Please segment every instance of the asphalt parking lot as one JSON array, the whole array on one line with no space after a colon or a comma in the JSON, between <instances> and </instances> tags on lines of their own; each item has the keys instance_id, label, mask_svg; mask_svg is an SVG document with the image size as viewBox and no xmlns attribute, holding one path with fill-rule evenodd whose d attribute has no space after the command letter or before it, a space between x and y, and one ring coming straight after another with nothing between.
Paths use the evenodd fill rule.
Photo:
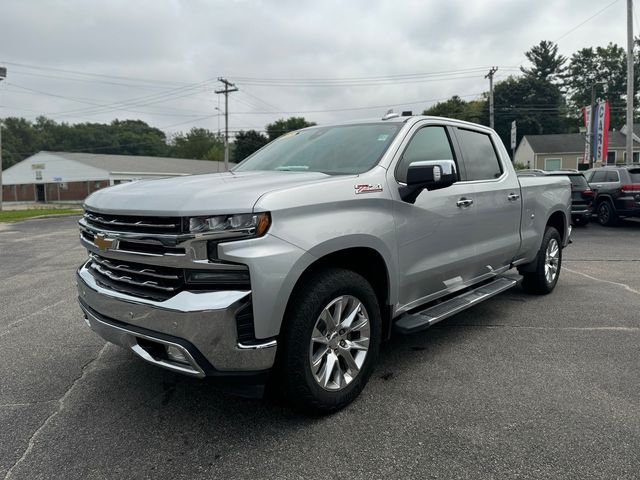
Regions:
<instances>
[{"instance_id":1,"label":"asphalt parking lot","mask_svg":"<svg viewBox=\"0 0 640 480\"><path fill-rule=\"evenodd\" d=\"M74 271L87 254L77 243L76 217L34 220L0 227L0 476L13 479L158 478L473 478L639 478L640 470L640 221L612 229L593 224L574 231L574 243L566 250L560 283L552 296L531 297L516 288L415 336L394 338L383 347L378 368L358 401L332 417L306 418L273 401L248 400L221 393L211 383L182 377L146 364L121 348L106 344L86 326L76 305Z\"/></svg>"}]
</instances>

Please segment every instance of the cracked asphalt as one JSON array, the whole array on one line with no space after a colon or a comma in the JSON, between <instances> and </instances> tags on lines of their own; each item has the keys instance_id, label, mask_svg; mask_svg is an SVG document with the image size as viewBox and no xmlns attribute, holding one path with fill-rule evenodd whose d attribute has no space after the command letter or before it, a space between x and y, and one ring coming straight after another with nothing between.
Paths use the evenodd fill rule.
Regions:
<instances>
[{"instance_id":1,"label":"cracked asphalt","mask_svg":"<svg viewBox=\"0 0 640 480\"><path fill-rule=\"evenodd\" d=\"M321 418L305 418L274 401L246 400L221 392L208 382L184 378L146 364L124 350L104 342L87 328L76 305L74 271L86 254L77 242L76 217L34 220L0 227L0 479L204 478L244 479L259 478L567 478L584 479L639 478L640 472L640 222L629 222L617 229L594 225L574 230L574 243L564 251L564 267L558 287L550 296L532 297L515 288L415 336L396 337L383 346L377 370L359 399L340 413Z\"/></svg>"}]
</instances>

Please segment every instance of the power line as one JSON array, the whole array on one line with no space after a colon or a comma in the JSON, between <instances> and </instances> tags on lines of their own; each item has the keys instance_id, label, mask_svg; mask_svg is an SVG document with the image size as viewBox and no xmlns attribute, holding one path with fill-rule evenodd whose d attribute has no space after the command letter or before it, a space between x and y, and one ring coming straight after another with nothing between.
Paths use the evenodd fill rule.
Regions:
<instances>
[{"instance_id":1,"label":"power line","mask_svg":"<svg viewBox=\"0 0 640 480\"><path fill-rule=\"evenodd\" d=\"M146 84L124 83L98 79L86 78L80 78L67 76L51 75L39 73L22 71L13 69L11 73L15 75L32 76L46 78L56 79L75 82L104 84L108 85L119 86L148 89L159 89L166 90L172 88L168 86L163 86Z\"/></svg>"},{"instance_id":2,"label":"power line","mask_svg":"<svg viewBox=\"0 0 640 480\"><path fill-rule=\"evenodd\" d=\"M69 73L83 76L98 77L144 82L156 84L156 85L162 83L169 85L189 85L185 82L180 82L163 80L140 78L125 76L120 76L87 72L67 69L63 69L51 67L20 63L1 60L0 63L20 67L31 69L52 71L65 73Z\"/></svg>"},{"instance_id":3,"label":"power line","mask_svg":"<svg viewBox=\"0 0 640 480\"><path fill-rule=\"evenodd\" d=\"M329 88L352 87L358 87L412 84L438 82L479 78L483 72L478 71L473 75L452 76L436 78L426 78L404 79L379 81L353 82L344 81L331 83L327 82L309 82L305 83L299 82L271 82L249 81L239 80L235 82L240 85L247 85L267 87L309 88Z\"/></svg>"},{"instance_id":4,"label":"power line","mask_svg":"<svg viewBox=\"0 0 640 480\"><path fill-rule=\"evenodd\" d=\"M604 7L596 12L592 15L577 25L573 27L565 33L553 41L555 43L569 35L582 26L587 23L594 18L599 15L618 2L620 0L614 0L608 4Z\"/></svg>"},{"instance_id":5,"label":"power line","mask_svg":"<svg viewBox=\"0 0 640 480\"><path fill-rule=\"evenodd\" d=\"M276 110L280 110L279 108L270 103L263 100L250 92L245 88L243 88L243 89L240 93L248 96L256 100L264 105L268 108L270 108Z\"/></svg>"},{"instance_id":6,"label":"power line","mask_svg":"<svg viewBox=\"0 0 640 480\"><path fill-rule=\"evenodd\" d=\"M100 107L101 104L89 101L85 99L65 96L34 89L13 83L7 82L10 86L25 90L27 92L16 92L19 93L26 93L38 95L49 96L66 100ZM196 112L188 114L157 112L150 112L123 108L118 110L134 113L165 116L197 116L205 112ZM69 116L63 112L54 115L59 116ZM90 116L91 112L82 112ZM43 113L45 116L53 114L50 113ZM189 110L181 109L187 111ZM78 116L80 118L84 117Z\"/></svg>"},{"instance_id":7,"label":"power line","mask_svg":"<svg viewBox=\"0 0 640 480\"><path fill-rule=\"evenodd\" d=\"M480 67L472 67L464 69L460 69L444 71L416 73L377 76L345 77L318 77L314 78L290 77L289 78L283 77L251 77L233 76L238 81L270 81L279 82L283 81L298 82L319 82L352 81L366 81L399 79L413 77L423 77L444 75L466 73L473 71L484 71L487 67L484 66Z\"/></svg>"}]
</instances>

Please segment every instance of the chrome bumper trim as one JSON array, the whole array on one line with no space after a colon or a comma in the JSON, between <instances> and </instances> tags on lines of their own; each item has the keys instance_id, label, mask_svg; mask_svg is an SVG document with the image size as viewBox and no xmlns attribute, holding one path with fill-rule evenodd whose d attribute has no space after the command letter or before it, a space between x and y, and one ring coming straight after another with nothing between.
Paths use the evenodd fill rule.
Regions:
<instances>
[{"instance_id":1,"label":"chrome bumper trim","mask_svg":"<svg viewBox=\"0 0 640 480\"><path fill-rule=\"evenodd\" d=\"M250 371L267 370L273 366L278 342L272 339L264 340L264 344L252 345L248 348L238 342L235 315L246 303L252 291L219 291L209 292L183 291L164 301L140 298L105 288L98 284L84 264L77 272L79 297L88 307L106 318L129 325L172 337L184 339L192 344L217 371Z\"/></svg>"},{"instance_id":2,"label":"chrome bumper trim","mask_svg":"<svg viewBox=\"0 0 640 480\"><path fill-rule=\"evenodd\" d=\"M239 349L246 350L260 350L269 348L273 348L277 346L277 342L276 340L272 340L270 341L265 343L257 344L245 345L247 344L238 343L237 346Z\"/></svg>"},{"instance_id":3,"label":"chrome bumper trim","mask_svg":"<svg viewBox=\"0 0 640 480\"><path fill-rule=\"evenodd\" d=\"M85 314L85 318L90 327L103 338L108 341L115 344L129 349L142 359L152 364L180 373L201 378L205 377L205 372L195 360L188 350L179 344L152 336L143 334L104 322L81 304L81 308ZM143 339L167 346L171 346L178 349L185 357L190 365L185 365L156 357L139 344L138 339Z\"/></svg>"}]
</instances>

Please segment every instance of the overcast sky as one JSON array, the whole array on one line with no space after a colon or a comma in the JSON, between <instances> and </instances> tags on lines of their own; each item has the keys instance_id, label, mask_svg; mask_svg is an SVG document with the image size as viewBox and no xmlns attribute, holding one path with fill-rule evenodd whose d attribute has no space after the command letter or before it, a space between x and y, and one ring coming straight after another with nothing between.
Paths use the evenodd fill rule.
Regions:
<instances>
[{"instance_id":1,"label":"overcast sky","mask_svg":"<svg viewBox=\"0 0 640 480\"><path fill-rule=\"evenodd\" d=\"M296 115L320 123L380 116L388 109L421 111L427 106L456 94L471 100L489 88L484 76L492 65L498 66L497 80L516 73L517 67L525 62L524 52L543 39L558 41L561 53L568 56L579 48L614 43L625 46L626 2L601 0L494 0L352 1L258 0L138 0L68 1L2 0L0 10L0 65L8 68L8 78L0 84L0 116L21 116L32 119L40 115L67 122L108 122L115 118L139 118L170 133L197 126L216 130L224 125L214 108L224 109L223 99L213 91L221 86L216 80L220 75L235 83L240 91L230 95L230 130L262 128L274 119Z\"/></svg>"}]
</instances>

